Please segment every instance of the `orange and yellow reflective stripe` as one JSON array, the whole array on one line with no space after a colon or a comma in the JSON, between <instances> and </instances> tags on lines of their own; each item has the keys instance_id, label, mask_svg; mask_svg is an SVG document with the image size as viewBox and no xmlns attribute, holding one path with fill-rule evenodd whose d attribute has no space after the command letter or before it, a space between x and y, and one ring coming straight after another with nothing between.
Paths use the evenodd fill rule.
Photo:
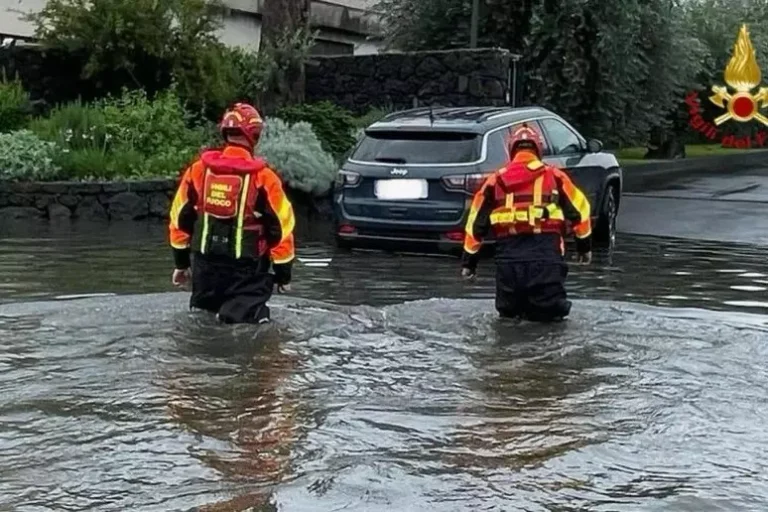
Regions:
<instances>
[{"instance_id":1,"label":"orange and yellow reflective stripe","mask_svg":"<svg viewBox=\"0 0 768 512\"><path fill-rule=\"evenodd\" d=\"M479 250L481 246L481 242L474 237L474 224L477 218L480 209L484 200L484 186L475 195L470 205L468 218L465 226L464 249L468 254L476 254Z\"/></svg>"},{"instance_id":2,"label":"orange and yellow reflective stripe","mask_svg":"<svg viewBox=\"0 0 768 512\"><path fill-rule=\"evenodd\" d=\"M529 223L533 228L533 232L537 234L541 232L541 224L536 217L534 212L536 208L540 208L542 205L542 195L543 183L545 174L543 173L538 176L534 182L533 198L533 202L529 209ZM543 218L543 211L542 216Z\"/></svg>"},{"instance_id":3,"label":"orange and yellow reflective stripe","mask_svg":"<svg viewBox=\"0 0 768 512\"><path fill-rule=\"evenodd\" d=\"M293 232L295 228L295 217L292 205L284 192L279 178L272 170L264 169L268 172L261 171L264 179L264 187L267 194L267 199L278 220L281 233L281 241L269 250L273 264L284 264L292 261L295 257L295 245Z\"/></svg>"},{"instance_id":4,"label":"orange and yellow reflective stripe","mask_svg":"<svg viewBox=\"0 0 768 512\"><path fill-rule=\"evenodd\" d=\"M188 169L184 174L181 180L173 200L170 211L169 233L170 243L174 249L187 249L190 245L191 235L185 232L181 229L179 224L182 211L189 200L188 195L188 191L190 175L190 171Z\"/></svg>"},{"instance_id":5,"label":"orange and yellow reflective stripe","mask_svg":"<svg viewBox=\"0 0 768 512\"><path fill-rule=\"evenodd\" d=\"M250 188L251 175L246 173L239 200L240 201L237 220L237 224L235 236L235 256L238 260L242 257L243 241L243 232L246 206L248 193Z\"/></svg>"},{"instance_id":6,"label":"orange and yellow reflective stripe","mask_svg":"<svg viewBox=\"0 0 768 512\"><path fill-rule=\"evenodd\" d=\"M578 213L580 218L573 223L573 227L574 233L577 238L585 238L591 235L591 207L588 199L579 188L575 186L569 177L564 172L559 172L558 176L562 183L563 191L567 199Z\"/></svg>"}]
</instances>

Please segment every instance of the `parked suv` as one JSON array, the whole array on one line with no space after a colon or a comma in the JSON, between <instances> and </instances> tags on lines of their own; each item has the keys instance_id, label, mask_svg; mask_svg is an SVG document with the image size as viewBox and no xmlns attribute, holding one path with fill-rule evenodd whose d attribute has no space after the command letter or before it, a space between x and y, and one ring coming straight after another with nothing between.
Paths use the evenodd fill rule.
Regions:
<instances>
[{"instance_id":1,"label":"parked suv","mask_svg":"<svg viewBox=\"0 0 768 512\"><path fill-rule=\"evenodd\" d=\"M616 222L622 192L622 171L614 155L603 151L601 142L594 139L587 140L561 117L543 108L478 107L474 108L422 108L393 113L367 128L363 137L346 160L338 174L334 192L334 212L337 244L343 248L395 246L399 249L418 252L435 248L452 251L461 249L466 219L472 196L488 175L503 166L508 160L506 141L512 130L524 122L539 128L545 139L544 161L565 170L589 198L592 206L595 244L612 244L615 238Z\"/></svg>"}]
</instances>

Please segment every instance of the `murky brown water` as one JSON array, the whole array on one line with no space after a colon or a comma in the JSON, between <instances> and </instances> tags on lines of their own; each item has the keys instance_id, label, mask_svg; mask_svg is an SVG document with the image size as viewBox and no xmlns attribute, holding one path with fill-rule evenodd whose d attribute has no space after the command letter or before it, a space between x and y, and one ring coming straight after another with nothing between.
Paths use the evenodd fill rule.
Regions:
<instances>
[{"instance_id":1,"label":"murky brown water","mask_svg":"<svg viewBox=\"0 0 768 512\"><path fill-rule=\"evenodd\" d=\"M168 292L170 255L163 243L162 226L90 227L66 233L45 227L0 232L0 440L0 510L268 510L307 511L355 510L690 511L768 509L768 479L766 475L768 359L768 280L763 249L623 236L613 255L601 254L590 268L573 267L569 284L576 301L571 320L555 327L497 322L492 307L492 263L481 264L481 278L471 285L458 282L456 260L377 254L337 254L321 241L303 244L292 297L274 301L275 324L257 330L249 326L221 327L185 309L187 294ZM114 293L119 295L65 301L71 294ZM314 266L321 258L333 258L328 266Z\"/></svg>"}]
</instances>

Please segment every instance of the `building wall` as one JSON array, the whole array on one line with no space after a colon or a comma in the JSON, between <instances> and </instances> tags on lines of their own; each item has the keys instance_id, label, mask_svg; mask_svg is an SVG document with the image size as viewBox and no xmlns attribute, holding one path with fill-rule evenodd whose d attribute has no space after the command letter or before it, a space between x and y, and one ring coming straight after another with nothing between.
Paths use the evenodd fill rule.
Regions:
<instances>
[{"instance_id":1,"label":"building wall","mask_svg":"<svg viewBox=\"0 0 768 512\"><path fill-rule=\"evenodd\" d=\"M45 5L47 0L0 0L0 34L26 38L31 38L34 34L34 27L29 23L21 19L18 10L24 13L40 11Z\"/></svg>"},{"instance_id":2,"label":"building wall","mask_svg":"<svg viewBox=\"0 0 768 512\"><path fill-rule=\"evenodd\" d=\"M219 39L228 46L238 46L242 48L251 50L258 51L260 45L261 33L261 20L252 14L239 11L231 11L226 15L224 27L219 30Z\"/></svg>"},{"instance_id":3,"label":"building wall","mask_svg":"<svg viewBox=\"0 0 768 512\"><path fill-rule=\"evenodd\" d=\"M379 44L368 37L377 31L378 19L370 12L365 10L378 0L320 0L311 2L313 28L320 31L318 47L314 53L319 55L342 54L369 54L378 52ZM224 3L229 9L225 15L225 26L218 33L224 44L258 50L261 34L261 22L260 7L261 3L268 0L225 0ZM38 12L45 4L47 0L0 0L0 34L7 36L30 38L34 37L34 27L29 23L21 19L18 11L27 12Z\"/></svg>"}]
</instances>

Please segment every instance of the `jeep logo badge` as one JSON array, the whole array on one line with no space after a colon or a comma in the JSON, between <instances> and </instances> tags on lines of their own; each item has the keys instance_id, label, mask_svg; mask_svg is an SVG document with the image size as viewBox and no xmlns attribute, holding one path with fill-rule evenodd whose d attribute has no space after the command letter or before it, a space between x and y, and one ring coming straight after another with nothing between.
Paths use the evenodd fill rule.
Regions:
<instances>
[{"instance_id":1,"label":"jeep logo badge","mask_svg":"<svg viewBox=\"0 0 768 512\"><path fill-rule=\"evenodd\" d=\"M408 174L408 170L407 169L399 168L395 168L390 171L391 175L398 176L404 176Z\"/></svg>"}]
</instances>

